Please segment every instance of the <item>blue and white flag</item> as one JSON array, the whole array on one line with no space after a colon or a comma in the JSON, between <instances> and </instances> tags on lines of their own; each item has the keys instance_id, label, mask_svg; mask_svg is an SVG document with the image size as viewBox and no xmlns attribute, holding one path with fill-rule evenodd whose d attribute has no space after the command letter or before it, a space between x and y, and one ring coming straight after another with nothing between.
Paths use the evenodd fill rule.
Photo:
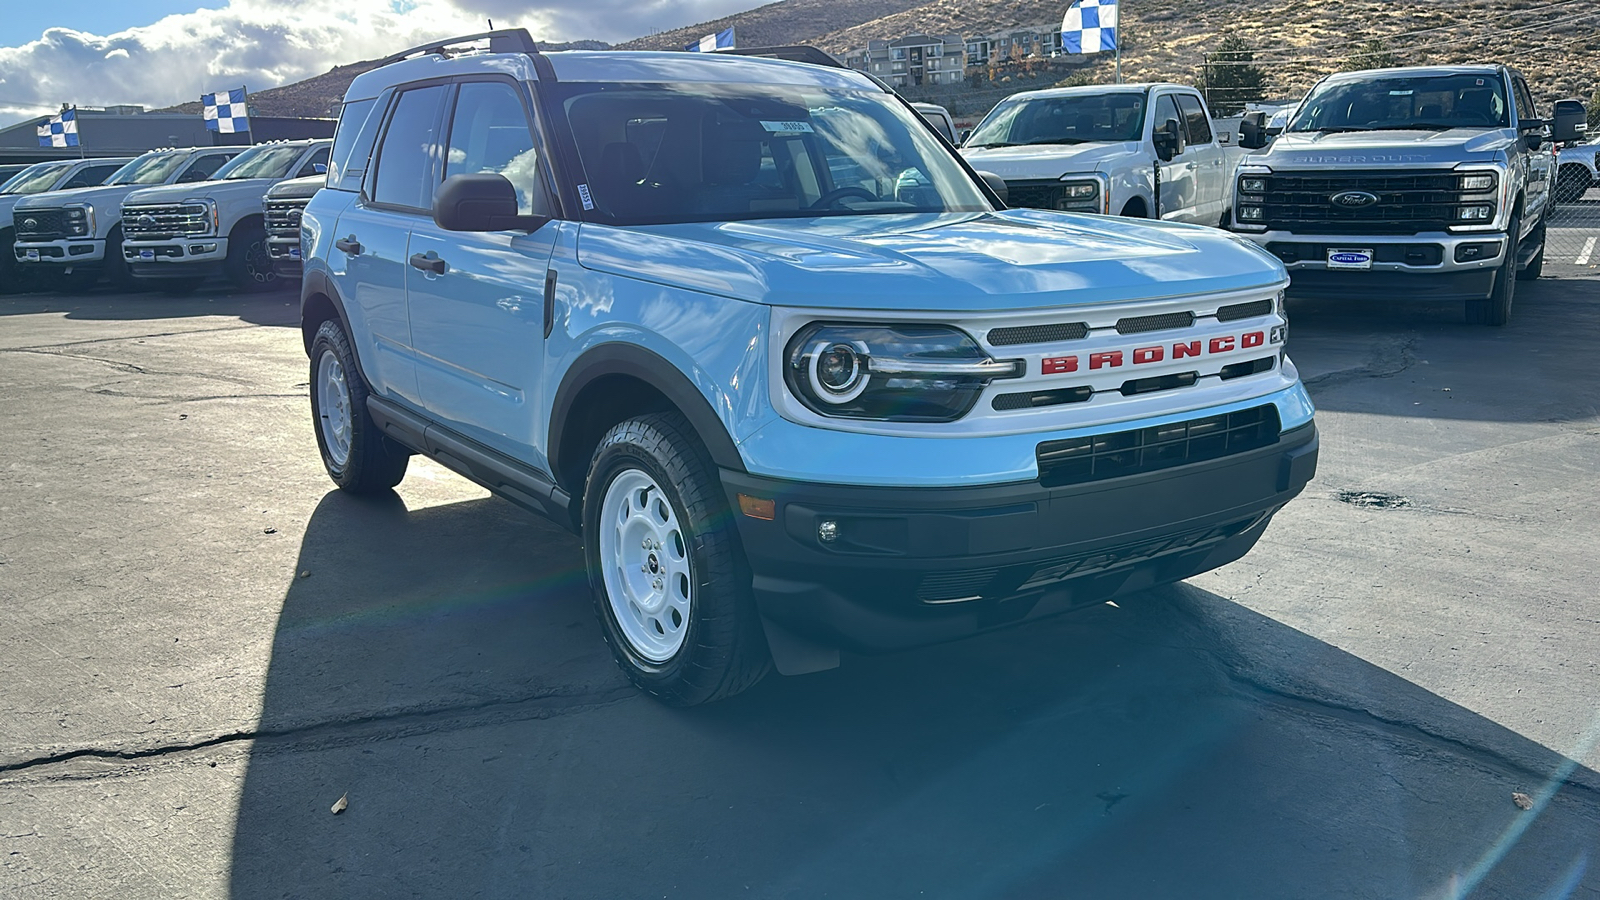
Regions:
<instances>
[{"instance_id":1,"label":"blue and white flag","mask_svg":"<svg viewBox=\"0 0 1600 900\"><path fill-rule=\"evenodd\" d=\"M64 110L36 129L41 147L76 147L80 145L76 117L76 108Z\"/></svg>"},{"instance_id":2,"label":"blue and white flag","mask_svg":"<svg viewBox=\"0 0 1600 900\"><path fill-rule=\"evenodd\" d=\"M1069 7L1064 19L1061 32L1063 51L1070 54L1084 54L1117 50L1118 11L1117 0L1078 0Z\"/></svg>"},{"instance_id":3,"label":"blue and white flag","mask_svg":"<svg viewBox=\"0 0 1600 900\"><path fill-rule=\"evenodd\" d=\"M731 28L703 37L698 42L684 46L685 50L693 52L713 52L717 50L735 48L735 28Z\"/></svg>"},{"instance_id":4,"label":"blue and white flag","mask_svg":"<svg viewBox=\"0 0 1600 900\"><path fill-rule=\"evenodd\" d=\"M203 116L208 130L223 133L242 133L250 131L246 101L246 91L242 88L201 96L204 105Z\"/></svg>"}]
</instances>

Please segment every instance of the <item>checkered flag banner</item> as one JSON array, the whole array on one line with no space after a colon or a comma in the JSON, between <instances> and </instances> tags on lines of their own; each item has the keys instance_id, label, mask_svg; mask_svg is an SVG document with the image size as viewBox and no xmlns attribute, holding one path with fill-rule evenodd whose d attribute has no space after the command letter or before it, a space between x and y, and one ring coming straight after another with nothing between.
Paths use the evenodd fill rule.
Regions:
<instances>
[{"instance_id":1,"label":"checkered flag banner","mask_svg":"<svg viewBox=\"0 0 1600 900\"><path fill-rule=\"evenodd\" d=\"M1063 51L1070 54L1084 54L1117 50L1118 11L1117 0L1077 0L1069 8L1064 17L1061 34Z\"/></svg>"},{"instance_id":2,"label":"checkered flag banner","mask_svg":"<svg viewBox=\"0 0 1600 900\"><path fill-rule=\"evenodd\" d=\"M734 28L730 28L716 33L707 35L695 43L686 45L685 50L693 52L712 52L722 49L730 49L735 47L735 35Z\"/></svg>"},{"instance_id":3,"label":"checkered flag banner","mask_svg":"<svg viewBox=\"0 0 1600 900\"><path fill-rule=\"evenodd\" d=\"M201 96L204 105L203 116L208 130L223 133L241 133L250 131L246 102L246 91L242 88Z\"/></svg>"},{"instance_id":4,"label":"checkered flag banner","mask_svg":"<svg viewBox=\"0 0 1600 900\"><path fill-rule=\"evenodd\" d=\"M75 147L80 146L75 108L65 110L37 128L40 147Z\"/></svg>"}]
</instances>

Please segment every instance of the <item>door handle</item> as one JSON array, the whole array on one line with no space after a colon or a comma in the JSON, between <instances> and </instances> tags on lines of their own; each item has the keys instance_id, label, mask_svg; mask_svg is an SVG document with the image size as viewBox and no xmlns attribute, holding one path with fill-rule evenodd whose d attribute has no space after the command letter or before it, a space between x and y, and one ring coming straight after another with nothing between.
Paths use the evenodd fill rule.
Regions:
<instances>
[{"instance_id":1,"label":"door handle","mask_svg":"<svg viewBox=\"0 0 1600 900\"><path fill-rule=\"evenodd\" d=\"M441 275L447 271L447 263L436 255L435 251L430 251L426 254L413 254L409 260L411 266L423 271Z\"/></svg>"},{"instance_id":2,"label":"door handle","mask_svg":"<svg viewBox=\"0 0 1600 900\"><path fill-rule=\"evenodd\" d=\"M362 253L363 247L353 234L346 238L338 239L333 243L337 249L351 256L357 256Z\"/></svg>"}]
</instances>

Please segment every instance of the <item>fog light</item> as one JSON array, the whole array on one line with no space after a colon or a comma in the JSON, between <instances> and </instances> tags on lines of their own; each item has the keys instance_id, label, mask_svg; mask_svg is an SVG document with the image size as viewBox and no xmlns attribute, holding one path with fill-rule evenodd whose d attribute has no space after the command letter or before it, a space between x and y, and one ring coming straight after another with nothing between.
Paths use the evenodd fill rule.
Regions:
<instances>
[{"instance_id":1,"label":"fog light","mask_svg":"<svg viewBox=\"0 0 1600 900\"><path fill-rule=\"evenodd\" d=\"M1458 208L1456 217L1458 221L1468 222L1481 221L1488 221L1492 216L1494 207L1490 205L1479 205L1477 206L1466 206Z\"/></svg>"},{"instance_id":2,"label":"fog light","mask_svg":"<svg viewBox=\"0 0 1600 900\"><path fill-rule=\"evenodd\" d=\"M1286 342L1287 332L1287 326L1280 325L1274 327L1270 330L1269 343L1277 344Z\"/></svg>"},{"instance_id":3,"label":"fog light","mask_svg":"<svg viewBox=\"0 0 1600 900\"><path fill-rule=\"evenodd\" d=\"M818 540L824 543L831 543L837 540L838 534L838 526L836 522L832 520L825 520L820 523L818 527Z\"/></svg>"},{"instance_id":4,"label":"fog light","mask_svg":"<svg viewBox=\"0 0 1600 900\"><path fill-rule=\"evenodd\" d=\"M1264 221L1264 208L1257 206L1241 206L1238 211L1240 221L1249 222L1259 222Z\"/></svg>"}]
</instances>

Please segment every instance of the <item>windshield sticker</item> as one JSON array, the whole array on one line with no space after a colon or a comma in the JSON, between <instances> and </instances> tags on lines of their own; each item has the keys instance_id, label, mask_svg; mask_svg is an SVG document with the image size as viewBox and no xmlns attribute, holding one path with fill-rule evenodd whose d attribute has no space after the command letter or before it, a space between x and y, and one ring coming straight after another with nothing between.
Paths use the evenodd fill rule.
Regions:
<instances>
[{"instance_id":1,"label":"windshield sticker","mask_svg":"<svg viewBox=\"0 0 1600 900\"><path fill-rule=\"evenodd\" d=\"M769 133L814 133L814 129L809 123L802 121L768 121L762 120L761 124Z\"/></svg>"},{"instance_id":2,"label":"windshield sticker","mask_svg":"<svg viewBox=\"0 0 1600 900\"><path fill-rule=\"evenodd\" d=\"M589 186L585 183L580 183L577 188L584 210L593 210L595 207L590 193Z\"/></svg>"},{"instance_id":3,"label":"windshield sticker","mask_svg":"<svg viewBox=\"0 0 1600 900\"><path fill-rule=\"evenodd\" d=\"M1485 82L1484 83L1484 79L1479 78L1475 80L1476 86L1483 86Z\"/></svg>"},{"instance_id":4,"label":"windshield sticker","mask_svg":"<svg viewBox=\"0 0 1600 900\"><path fill-rule=\"evenodd\" d=\"M1390 96L1410 96L1414 94L1414 90L1392 90L1388 92Z\"/></svg>"}]
</instances>

